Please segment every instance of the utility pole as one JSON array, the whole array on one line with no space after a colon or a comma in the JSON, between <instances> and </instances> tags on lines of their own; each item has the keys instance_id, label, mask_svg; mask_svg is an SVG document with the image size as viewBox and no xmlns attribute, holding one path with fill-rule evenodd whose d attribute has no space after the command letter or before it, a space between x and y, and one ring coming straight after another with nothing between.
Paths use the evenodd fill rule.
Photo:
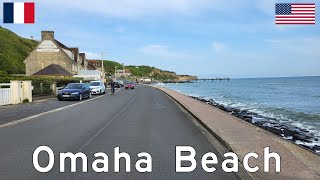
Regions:
<instances>
[{"instance_id":1,"label":"utility pole","mask_svg":"<svg viewBox=\"0 0 320 180\"><path fill-rule=\"evenodd\" d=\"M116 71L118 66L115 66L115 81L116 79Z\"/></svg>"},{"instance_id":2,"label":"utility pole","mask_svg":"<svg viewBox=\"0 0 320 180\"><path fill-rule=\"evenodd\" d=\"M107 51L102 51L101 55L102 53L102 57L101 61L102 61L101 65L102 65L101 69L103 74L102 73L103 79L105 79L105 75L104 62L104 53L107 53Z\"/></svg>"}]
</instances>

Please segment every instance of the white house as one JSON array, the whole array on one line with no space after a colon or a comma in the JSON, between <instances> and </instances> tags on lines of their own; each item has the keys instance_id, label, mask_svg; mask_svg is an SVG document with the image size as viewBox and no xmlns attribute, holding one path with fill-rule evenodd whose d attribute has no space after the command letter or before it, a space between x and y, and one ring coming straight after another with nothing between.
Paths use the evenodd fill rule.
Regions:
<instances>
[{"instance_id":1,"label":"white house","mask_svg":"<svg viewBox=\"0 0 320 180\"><path fill-rule=\"evenodd\" d=\"M97 70L82 70L84 71L80 71L78 75L74 75L74 77L84 78L86 80L96 80L105 81L104 75L101 71Z\"/></svg>"}]
</instances>

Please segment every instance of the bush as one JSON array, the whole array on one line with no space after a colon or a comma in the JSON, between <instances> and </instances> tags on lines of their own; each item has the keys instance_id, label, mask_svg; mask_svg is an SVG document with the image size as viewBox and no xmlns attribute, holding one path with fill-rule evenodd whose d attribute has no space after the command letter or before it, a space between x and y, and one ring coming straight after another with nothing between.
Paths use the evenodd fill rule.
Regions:
<instances>
[{"instance_id":1,"label":"bush","mask_svg":"<svg viewBox=\"0 0 320 180\"><path fill-rule=\"evenodd\" d=\"M24 99L22 103L29 103L29 99Z\"/></svg>"},{"instance_id":2,"label":"bush","mask_svg":"<svg viewBox=\"0 0 320 180\"><path fill-rule=\"evenodd\" d=\"M8 75L8 73L6 71L2 70L0 70L0 76Z\"/></svg>"}]
</instances>

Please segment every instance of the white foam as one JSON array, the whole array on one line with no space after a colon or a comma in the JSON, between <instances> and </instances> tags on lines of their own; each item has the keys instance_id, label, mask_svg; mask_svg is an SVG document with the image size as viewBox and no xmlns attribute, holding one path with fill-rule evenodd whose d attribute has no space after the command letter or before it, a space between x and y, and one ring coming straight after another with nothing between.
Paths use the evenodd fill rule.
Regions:
<instances>
[{"instance_id":1,"label":"white foam","mask_svg":"<svg viewBox=\"0 0 320 180\"><path fill-rule=\"evenodd\" d=\"M290 140L294 139L293 138L293 136L288 136L286 137L285 138L285 139Z\"/></svg>"}]
</instances>

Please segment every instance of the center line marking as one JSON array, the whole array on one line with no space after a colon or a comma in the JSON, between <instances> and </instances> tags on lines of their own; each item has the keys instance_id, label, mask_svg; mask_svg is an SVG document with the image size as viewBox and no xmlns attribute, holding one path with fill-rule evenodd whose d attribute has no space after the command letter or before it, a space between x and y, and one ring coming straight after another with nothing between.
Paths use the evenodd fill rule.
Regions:
<instances>
[{"instance_id":1,"label":"center line marking","mask_svg":"<svg viewBox=\"0 0 320 180\"><path fill-rule=\"evenodd\" d=\"M79 152L80 152L94 140L105 128L111 124L111 122L120 116L122 112L126 110L133 101L134 100L136 96L134 96L126 106L115 116L101 129L95 134L84 144L80 147Z\"/></svg>"}]
</instances>

